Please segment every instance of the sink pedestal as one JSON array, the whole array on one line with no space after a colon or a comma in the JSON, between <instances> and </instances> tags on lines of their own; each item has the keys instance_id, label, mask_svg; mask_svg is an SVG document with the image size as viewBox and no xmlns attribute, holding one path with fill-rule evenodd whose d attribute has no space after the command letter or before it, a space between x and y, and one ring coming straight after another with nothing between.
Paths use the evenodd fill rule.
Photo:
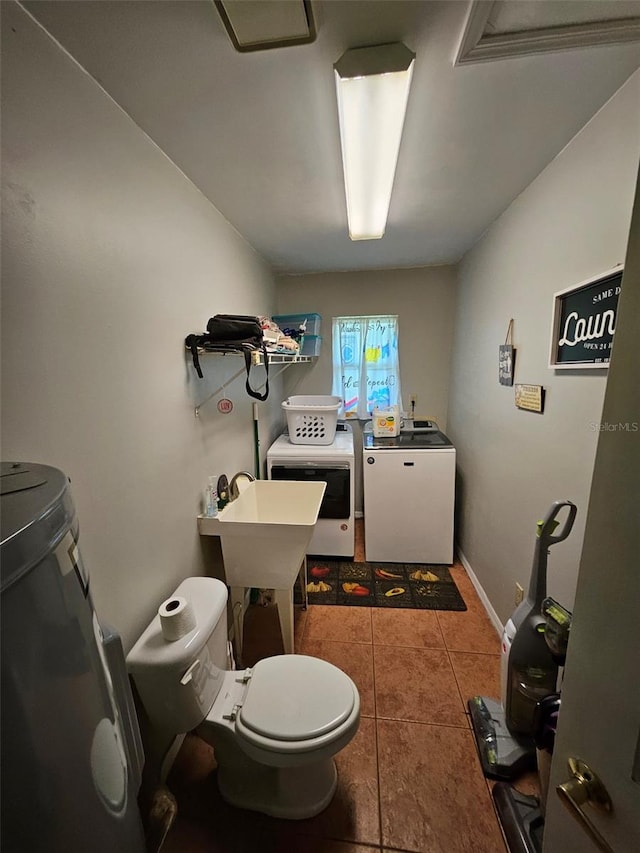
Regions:
<instances>
[{"instance_id":1,"label":"sink pedestal","mask_svg":"<svg viewBox=\"0 0 640 853\"><path fill-rule=\"evenodd\" d=\"M274 603L277 608L281 634L285 654L294 654L294 620L293 587L282 589L274 589ZM243 625L245 612L244 608L247 587L231 587L231 601L237 658L242 662L243 652ZM308 605L306 556L298 576L302 598L302 608L306 610Z\"/></svg>"},{"instance_id":2,"label":"sink pedestal","mask_svg":"<svg viewBox=\"0 0 640 853\"><path fill-rule=\"evenodd\" d=\"M274 590L274 602L277 607L280 626L284 649L285 654L294 654L294 617L293 592L290 588L289 590Z\"/></svg>"}]
</instances>

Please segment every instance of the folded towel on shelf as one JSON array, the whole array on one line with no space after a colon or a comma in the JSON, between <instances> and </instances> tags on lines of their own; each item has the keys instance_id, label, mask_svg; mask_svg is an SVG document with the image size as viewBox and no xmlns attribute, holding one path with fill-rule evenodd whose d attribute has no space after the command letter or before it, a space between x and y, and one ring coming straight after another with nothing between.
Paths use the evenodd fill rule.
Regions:
<instances>
[{"instance_id":1,"label":"folded towel on shelf","mask_svg":"<svg viewBox=\"0 0 640 853\"><path fill-rule=\"evenodd\" d=\"M289 352L295 354L299 353L300 346L298 342L287 336L281 335L278 339L276 346L281 351Z\"/></svg>"}]
</instances>

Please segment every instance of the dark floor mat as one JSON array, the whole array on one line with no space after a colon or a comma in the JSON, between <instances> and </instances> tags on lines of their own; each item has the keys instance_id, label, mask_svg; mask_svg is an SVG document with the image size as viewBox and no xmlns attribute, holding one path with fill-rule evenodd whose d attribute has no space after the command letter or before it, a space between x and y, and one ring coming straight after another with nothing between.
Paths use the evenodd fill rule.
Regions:
<instances>
[{"instance_id":1,"label":"dark floor mat","mask_svg":"<svg viewBox=\"0 0 640 853\"><path fill-rule=\"evenodd\" d=\"M467 608L447 566L429 564L422 565L399 563L355 562L331 558L307 557L307 590L309 604L371 606L394 608L465 611Z\"/></svg>"}]
</instances>

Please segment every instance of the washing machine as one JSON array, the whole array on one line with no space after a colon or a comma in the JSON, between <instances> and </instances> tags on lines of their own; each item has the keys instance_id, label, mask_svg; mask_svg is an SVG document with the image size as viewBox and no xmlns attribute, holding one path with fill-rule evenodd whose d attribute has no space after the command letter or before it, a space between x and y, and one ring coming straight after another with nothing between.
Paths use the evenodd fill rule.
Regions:
<instances>
[{"instance_id":1,"label":"washing machine","mask_svg":"<svg viewBox=\"0 0 640 853\"><path fill-rule=\"evenodd\" d=\"M286 430L271 446L267 453L267 470L269 479L290 480L317 480L326 482L327 486L314 532L307 551L308 555L353 557L355 544L354 490L355 466L352 429L349 424L338 424L334 441L327 445L305 445L292 443Z\"/></svg>"},{"instance_id":2,"label":"washing machine","mask_svg":"<svg viewBox=\"0 0 640 853\"><path fill-rule=\"evenodd\" d=\"M456 451L450 440L434 424L432 428L402 430L397 437L375 437L370 421L363 429L363 467L365 554L368 561L415 563L453 564Z\"/></svg>"}]
</instances>

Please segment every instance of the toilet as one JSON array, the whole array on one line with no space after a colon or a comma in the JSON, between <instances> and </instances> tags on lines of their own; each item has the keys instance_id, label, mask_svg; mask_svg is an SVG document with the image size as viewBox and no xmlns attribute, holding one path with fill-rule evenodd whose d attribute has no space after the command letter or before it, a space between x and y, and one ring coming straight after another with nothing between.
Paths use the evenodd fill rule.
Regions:
<instances>
[{"instance_id":1,"label":"toilet","mask_svg":"<svg viewBox=\"0 0 640 853\"><path fill-rule=\"evenodd\" d=\"M349 743L359 729L360 701L357 687L345 673L328 662L305 655L280 655L264 659L248 670L228 670L227 587L217 579L196 577L184 579L171 598L186 598L194 610L196 626L178 640L165 640L159 615L155 616L127 656L127 665L156 737L170 743L178 734L194 731L214 748L219 789L224 799L233 806L258 811L277 818L302 819L314 816L328 806L337 788L337 772L333 756Z\"/></svg>"}]
</instances>

